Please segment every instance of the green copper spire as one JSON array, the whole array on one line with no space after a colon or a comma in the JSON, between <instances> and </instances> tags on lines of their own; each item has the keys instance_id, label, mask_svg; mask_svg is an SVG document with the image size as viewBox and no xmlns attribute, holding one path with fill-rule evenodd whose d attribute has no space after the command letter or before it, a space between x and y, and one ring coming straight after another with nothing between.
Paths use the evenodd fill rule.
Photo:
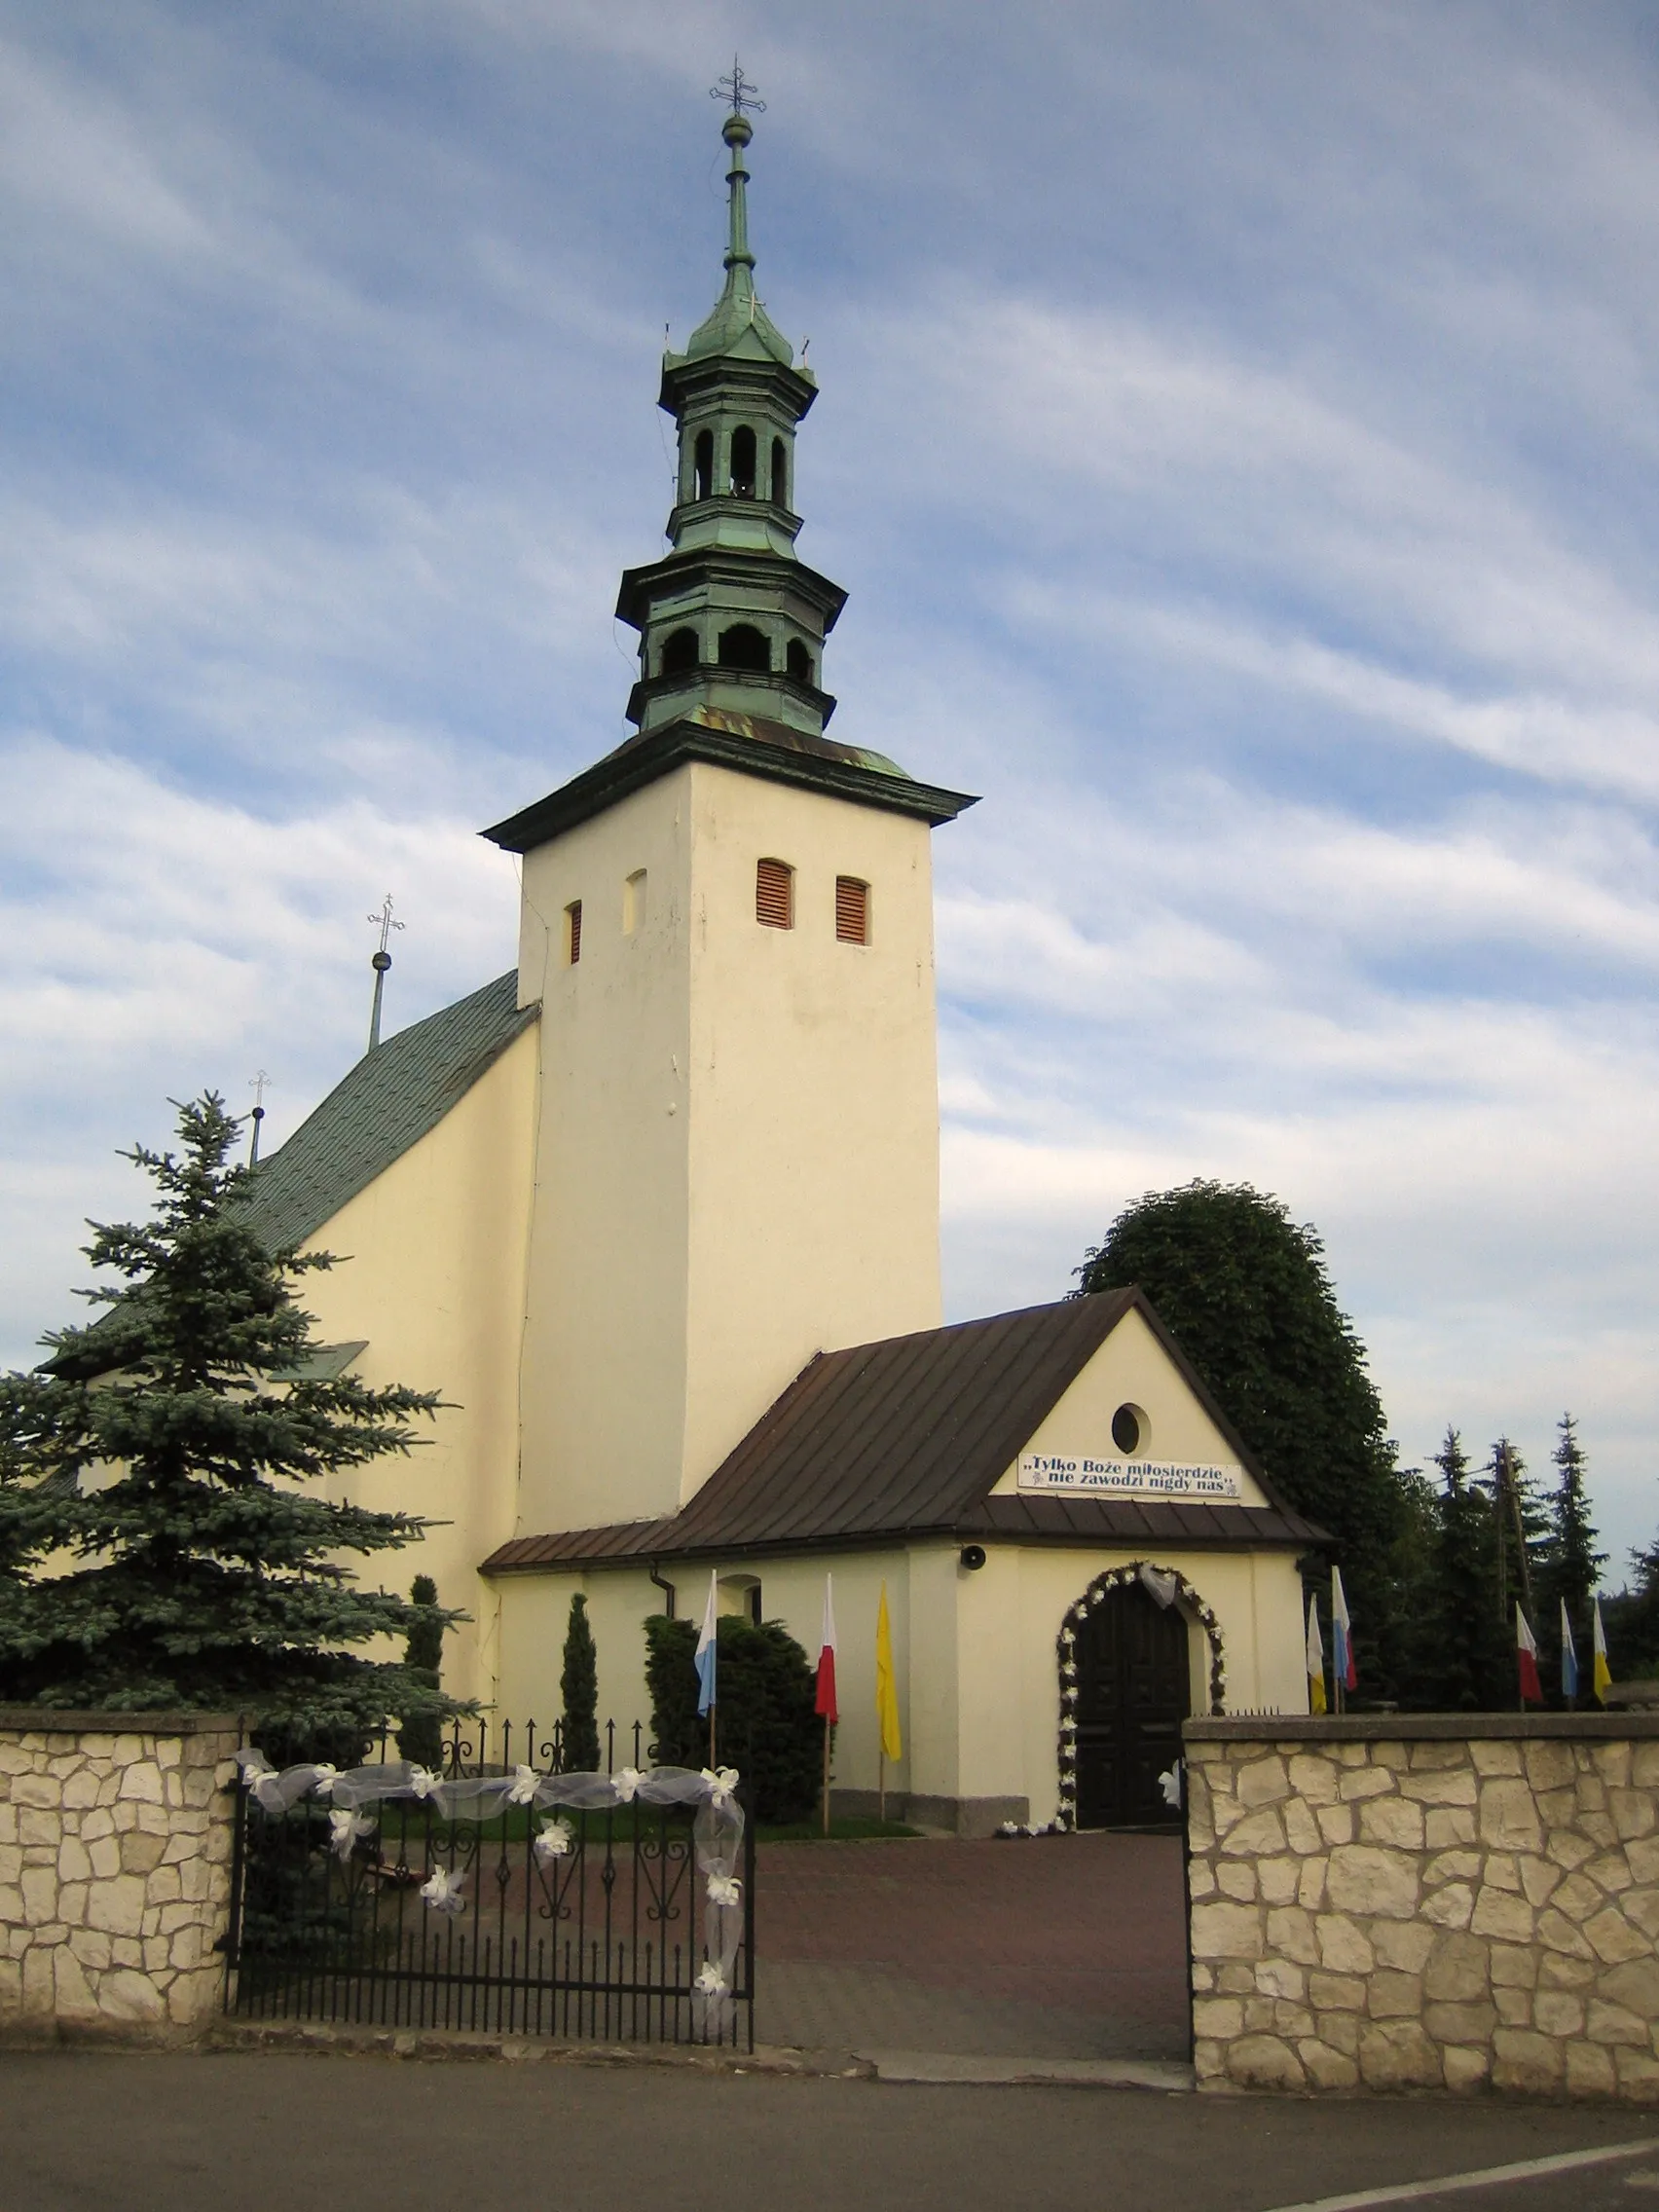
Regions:
<instances>
[{"instance_id":1,"label":"green copper spire","mask_svg":"<svg viewBox=\"0 0 1659 2212\"><path fill-rule=\"evenodd\" d=\"M721 135L730 152L725 282L717 305L681 352L665 351L659 404L676 420L679 435L679 484L667 530L672 549L661 561L625 574L616 612L641 633L641 677L629 700L628 715L644 731L684 717L739 718L819 738L836 703L820 685L824 643L845 601L841 589L798 561L794 541L802 525L793 499L795 431L817 396L816 381L767 315L755 291L747 203L750 114L763 107L736 62L714 95L730 101Z\"/></svg>"},{"instance_id":2,"label":"green copper spire","mask_svg":"<svg viewBox=\"0 0 1659 2212\"><path fill-rule=\"evenodd\" d=\"M713 89L715 98L730 95L731 109L722 126L722 137L730 152L728 175L728 240L724 263L726 282L713 312L692 335L684 355L668 358L687 360L721 354L774 359L789 367L793 361L793 348L771 322L754 290L755 256L749 244L745 151L754 137L748 112L764 112L764 102L755 96L756 90L735 59L731 76Z\"/></svg>"}]
</instances>

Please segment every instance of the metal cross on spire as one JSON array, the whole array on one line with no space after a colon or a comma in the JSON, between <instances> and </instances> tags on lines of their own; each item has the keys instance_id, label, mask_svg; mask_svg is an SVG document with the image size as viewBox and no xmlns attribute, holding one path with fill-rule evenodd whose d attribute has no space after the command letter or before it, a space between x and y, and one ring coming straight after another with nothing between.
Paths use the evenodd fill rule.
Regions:
<instances>
[{"instance_id":1,"label":"metal cross on spire","mask_svg":"<svg viewBox=\"0 0 1659 2212\"><path fill-rule=\"evenodd\" d=\"M392 918L393 908L393 896L388 892L385 898L382 909L365 917L372 923L380 925L381 931L379 950L384 954L387 951L389 931L394 930L402 931L406 925Z\"/></svg>"},{"instance_id":2,"label":"metal cross on spire","mask_svg":"<svg viewBox=\"0 0 1659 2212\"><path fill-rule=\"evenodd\" d=\"M255 1101L250 1117L252 1125L248 1163L250 1171L258 1162L261 1128L266 1112L263 1102L265 1090L273 1079L262 1066L248 1084L255 1091Z\"/></svg>"},{"instance_id":3,"label":"metal cross on spire","mask_svg":"<svg viewBox=\"0 0 1659 2212\"><path fill-rule=\"evenodd\" d=\"M401 931L407 926L394 918L392 895L388 892L379 912L366 916L369 921L380 926L380 943L370 962L375 975L369 1041L369 1051L375 1050L379 1046L385 977L392 963L388 947L389 933L394 930Z\"/></svg>"},{"instance_id":4,"label":"metal cross on spire","mask_svg":"<svg viewBox=\"0 0 1659 2212\"><path fill-rule=\"evenodd\" d=\"M722 77L710 91L710 96L718 100L728 100L733 113L765 112L766 104L757 94L757 87L744 75L736 55L730 76Z\"/></svg>"}]
</instances>

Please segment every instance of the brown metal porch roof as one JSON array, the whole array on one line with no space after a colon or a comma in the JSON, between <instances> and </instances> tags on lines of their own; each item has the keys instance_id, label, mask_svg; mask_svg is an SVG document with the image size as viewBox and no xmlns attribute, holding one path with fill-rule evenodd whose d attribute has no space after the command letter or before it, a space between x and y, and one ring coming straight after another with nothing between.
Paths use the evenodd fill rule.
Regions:
<instances>
[{"instance_id":1,"label":"brown metal porch roof","mask_svg":"<svg viewBox=\"0 0 1659 2212\"><path fill-rule=\"evenodd\" d=\"M1131 1287L819 1355L807 1366L691 1500L675 1516L512 1539L482 1564L488 1573L863 1545L926 1534L1066 1545L1156 1542L1193 1547L1315 1547L1330 1541L1324 1531L1275 1499L1269 1480L1191 1368L1140 1291ZM1061 1395L1131 1307L1147 1321L1240 1460L1272 1501L1267 1507L988 1494Z\"/></svg>"}]
</instances>

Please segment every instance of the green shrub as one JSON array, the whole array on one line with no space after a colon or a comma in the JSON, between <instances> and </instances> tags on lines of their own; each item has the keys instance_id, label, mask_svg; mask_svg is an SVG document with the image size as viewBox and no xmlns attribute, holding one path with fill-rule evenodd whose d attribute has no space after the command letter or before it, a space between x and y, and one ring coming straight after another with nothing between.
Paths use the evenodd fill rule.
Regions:
<instances>
[{"instance_id":1,"label":"green shrub","mask_svg":"<svg viewBox=\"0 0 1659 2212\"><path fill-rule=\"evenodd\" d=\"M584 1596L578 1592L571 1597L567 1637L564 1646L561 1690L563 1707L562 1768L565 1773L596 1772L600 1764L597 1719L597 1655Z\"/></svg>"},{"instance_id":2,"label":"green shrub","mask_svg":"<svg viewBox=\"0 0 1659 2212\"><path fill-rule=\"evenodd\" d=\"M814 1677L804 1650L777 1621L756 1625L740 1617L722 1617L718 1624L717 1759L737 1768L751 1788L754 1817L770 1825L806 1819L819 1801L823 1723L814 1711ZM697 1714L698 1685L694 1661L699 1624L658 1614L645 1621L655 1760L701 1770L709 1760L708 1718Z\"/></svg>"},{"instance_id":3,"label":"green shrub","mask_svg":"<svg viewBox=\"0 0 1659 2212\"><path fill-rule=\"evenodd\" d=\"M434 1691L439 1690L442 1649L447 1617L437 1604L437 1588L430 1575L416 1575L411 1590L411 1604L419 1610L409 1633L403 1665L412 1677ZM398 1730L397 1743L402 1757L430 1770L439 1771L443 1763L442 1724L436 1713L426 1713L407 1719Z\"/></svg>"}]
</instances>

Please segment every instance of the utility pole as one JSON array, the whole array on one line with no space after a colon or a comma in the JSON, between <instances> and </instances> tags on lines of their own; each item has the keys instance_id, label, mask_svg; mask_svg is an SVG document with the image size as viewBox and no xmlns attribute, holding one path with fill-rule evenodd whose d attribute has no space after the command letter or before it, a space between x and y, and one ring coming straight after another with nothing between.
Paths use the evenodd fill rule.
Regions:
<instances>
[{"instance_id":1,"label":"utility pole","mask_svg":"<svg viewBox=\"0 0 1659 2212\"><path fill-rule=\"evenodd\" d=\"M1497 1604L1505 1619L1509 1619L1509 1532L1515 1532L1515 1577L1519 1582L1528 1621L1532 1617L1532 1564L1527 1555L1527 1522L1521 1519L1519 1467L1515 1465L1515 1448L1506 1436L1500 1436L1491 1450L1491 1469L1493 1473L1493 1512L1497 1517Z\"/></svg>"}]
</instances>

